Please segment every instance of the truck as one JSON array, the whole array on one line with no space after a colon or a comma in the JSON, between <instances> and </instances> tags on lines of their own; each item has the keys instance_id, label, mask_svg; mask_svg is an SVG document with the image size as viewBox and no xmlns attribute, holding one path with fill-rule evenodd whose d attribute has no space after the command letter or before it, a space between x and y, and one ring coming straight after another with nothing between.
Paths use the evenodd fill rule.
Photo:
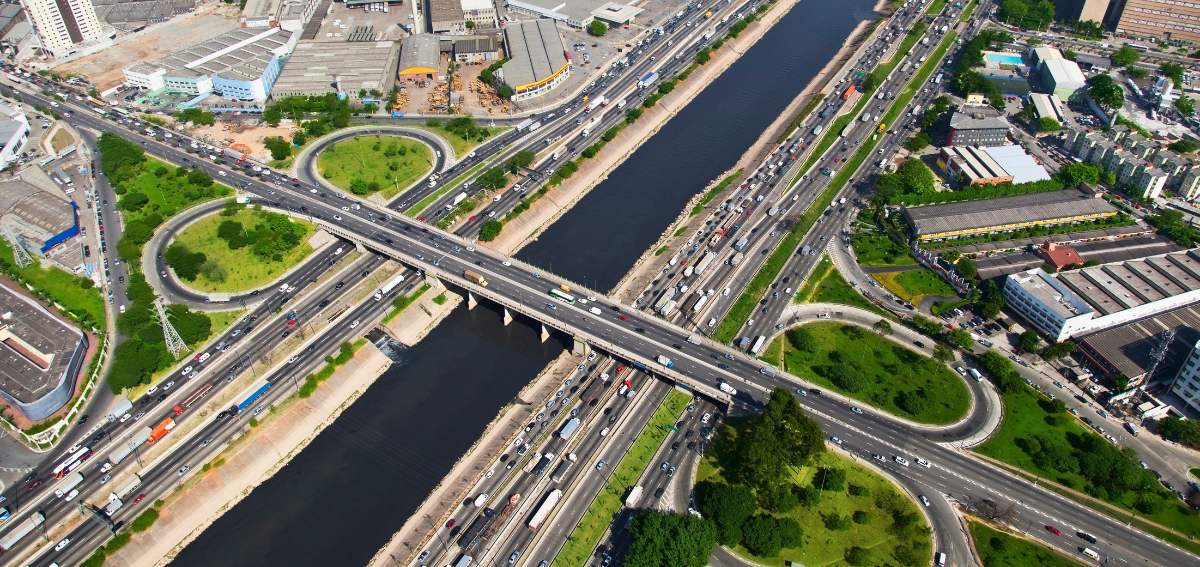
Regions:
<instances>
[{"instance_id":1,"label":"truck","mask_svg":"<svg viewBox=\"0 0 1200 567\"><path fill-rule=\"evenodd\" d=\"M683 274L685 278L691 277L694 273L695 269L694 265L688 265L684 270Z\"/></svg>"},{"instance_id":2,"label":"truck","mask_svg":"<svg viewBox=\"0 0 1200 567\"><path fill-rule=\"evenodd\" d=\"M82 483L84 480L82 473L76 472L67 477L58 484L54 491L54 493L57 498L61 498L70 492Z\"/></svg>"},{"instance_id":3,"label":"truck","mask_svg":"<svg viewBox=\"0 0 1200 567\"><path fill-rule=\"evenodd\" d=\"M698 294L699 298L695 302L692 307L692 313L699 313L707 302L710 296L706 295Z\"/></svg>"},{"instance_id":4,"label":"truck","mask_svg":"<svg viewBox=\"0 0 1200 567\"><path fill-rule=\"evenodd\" d=\"M527 129L531 132L535 131L538 129L543 125L540 121L536 121L531 124Z\"/></svg>"},{"instance_id":5,"label":"truck","mask_svg":"<svg viewBox=\"0 0 1200 567\"><path fill-rule=\"evenodd\" d=\"M819 135L822 131L823 133L824 128L822 124L818 124L813 128L812 133L814 136Z\"/></svg>"},{"instance_id":6,"label":"truck","mask_svg":"<svg viewBox=\"0 0 1200 567\"><path fill-rule=\"evenodd\" d=\"M271 388L271 382L264 382L263 384L238 404L230 408L230 413L235 415L249 408Z\"/></svg>"},{"instance_id":7,"label":"truck","mask_svg":"<svg viewBox=\"0 0 1200 567\"><path fill-rule=\"evenodd\" d=\"M801 250L800 253L801 256L809 255L812 249L813 248L809 245L804 245Z\"/></svg>"},{"instance_id":8,"label":"truck","mask_svg":"<svg viewBox=\"0 0 1200 567\"><path fill-rule=\"evenodd\" d=\"M737 266L743 258L744 254L742 252L738 252L731 256L728 262L730 266Z\"/></svg>"},{"instance_id":9,"label":"truck","mask_svg":"<svg viewBox=\"0 0 1200 567\"><path fill-rule=\"evenodd\" d=\"M133 408L132 402L128 399L124 397L120 397L117 401L116 405L109 412L107 417L108 421L115 421L127 413L131 412Z\"/></svg>"},{"instance_id":10,"label":"truck","mask_svg":"<svg viewBox=\"0 0 1200 567\"><path fill-rule=\"evenodd\" d=\"M655 71L650 71L645 74L638 80L637 84L638 88L643 88L648 86L652 84L658 80L659 74Z\"/></svg>"},{"instance_id":11,"label":"truck","mask_svg":"<svg viewBox=\"0 0 1200 567\"><path fill-rule=\"evenodd\" d=\"M589 102L584 112L590 112L603 105L606 104L606 97L603 95L599 95L594 99Z\"/></svg>"},{"instance_id":12,"label":"truck","mask_svg":"<svg viewBox=\"0 0 1200 567\"><path fill-rule=\"evenodd\" d=\"M125 482L118 486L112 493L112 495L123 500L135 492L142 484L141 476L135 474Z\"/></svg>"},{"instance_id":13,"label":"truck","mask_svg":"<svg viewBox=\"0 0 1200 567\"><path fill-rule=\"evenodd\" d=\"M482 274L472 269L465 269L463 273L464 278L482 287L487 287L488 283Z\"/></svg>"},{"instance_id":14,"label":"truck","mask_svg":"<svg viewBox=\"0 0 1200 567\"><path fill-rule=\"evenodd\" d=\"M668 317L674 313L678 305L677 301L673 300L667 300L659 309L659 314L664 317Z\"/></svg>"},{"instance_id":15,"label":"truck","mask_svg":"<svg viewBox=\"0 0 1200 567\"><path fill-rule=\"evenodd\" d=\"M482 530L479 535L480 539L488 540L493 536L497 529L503 526L508 517L516 510L521 499L521 493L512 493L503 508L492 517L492 520L486 529Z\"/></svg>"},{"instance_id":16,"label":"truck","mask_svg":"<svg viewBox=\"0 0 1200 567\"><path fill-rule=\"evenodd\" d=\"M558 436L564 440L569 440L579 428L581 421L578 417L572 418L559 429Z\"/></svg>"},{"instance_id":17,"label":"truck","mask_svg":"<svg viewBox=\"0 0 1200 567\"><path fill-rule=\"evenodd\" d=\"M735 242L733 247L735 251L740 252L744 252L748 245L748 238L744 237Z\"/></svg>"},{"instance_id":18,"label":"truck","mask_svg":"<svg viewBox=\"0 0 1200 567\"><path fill-rule=\"evenodd\" d=\"M656 361L667 368L673 368L674 364L672 359L664 355L659 355L656 357Z\"/></svg>"},{"instance_id":19,"label":"truck","mask_svg":"<svg viewBox=\"0 0 1200 567\"><path fill-rule=\"evenodd\" d=\"M716 257L715 253L711 251L706 251L704 255L701 257L700 261L696 263L694 273L700 275L712 265Z\"/></svg>"},{"instance_id":20,"label":"truck","mask_svg":"<svg viewBox=\"0 0 1200 567\"><path fill-rule=\"evenodd\" d=\"M527 524L531 530L537 530L540 526L547 518L553 509L561 499L563 495L563 490L556 489L546 494L534 513L530 518Z\"/></svg>"},{"instance_id":21,"label":"truck","mask_svg":"<svg viewBox=\"0 0 1200 567\"><path fill-rule=\"evenodd\" d=\"M469 550L479 541L481 533L492 523L495 516L491 516L486 514L482 514L472 521L457 540L458 545L464 550Z\"/></svg>"},{"instance_id":22,"label":"truck","mask_svg":"<svg viewBox=\"0 0 1200 567\"><path fill-rule=\"evenodd\" d=\"M857 91L856 85L852 84L846 88L843 92L841 96L843 101L849 100Z\"/></svg>"},{"instance_id":23,"label":"truck","mask_svg":"<svg viewBox=\"0 0 1200 567\"><path fill-rule=\"evenodd\" d=\"M376 301L382 300L383 296L391 292L397 286L404 281L404 274L397 274L382 285L373 296Z\"/></svg>"},{"instance_id":24,"label":"truck","mask_svg":"<svg viewBox=\"0 0 1200 567\"><path fill-rule=\"evenodd\" d=\"M921 109L921 105L917 104L919 105L914 105L910 111L909 114L915 116L920 114Z\"/></svg>"},{"instance_id":25,"label":"truck","mask_svg":"<svg viewBox=\"0 0 1200 567\"><path fill-rule=\"evenodd\" d=\"M456 195L446 206L446 210L452 210L467 198L468 194L464 191Z\"/></svg>"},{"instance_id":26,"label":"truck","mask_svg":"<svg viewBox=\"0 0 1200 567\"><path fill-rule=\"evenodd\" d=\"M616 108L620 109L624 108L627 102L626 99L622 99L616 103Z\"/></svg>"},{"instance_id":27,"label":"truck","mask_svg":"<svg viewBox=\"0 0 1200 567\"><path fill-rule=\"evenodd\" d=\"M526 119L518 124L516 127L516 132L523 132L535 123L535 121L531 119Z\"/></svg>"},{"instance_id":28,"label":"truck","mask_svg":"<svg viewBox=\"0 0 1200 567\"><path fill-rule=\"evenodd\" d=\"M674 298L678 290L673 286L663 292L660 296L659 300L655 303L654 307L657 309L661 309L661 307Z\"/></svg>"},{"instance_id":29,"label":"truck","mask_svg":"<svg viewBox=\"0 0 1200 567\"><path fill-rule=\"evenodd\" d=\"M536 477L540 475L553 461L555 457L554 453L547 452L532 466L528 472L531 476Z\"/></svg>"},{"instance_id":30,"label":"truck","mask_svg":"<svg viewBox=\"0 0 1200 567\"><path fill-rule=\"evenodd\" d=\"M551 475L551 481L555 483L561 482L565 475L573 465L573 461L565 458L554 470Z\"/></svg>"},{"instance_id":31,"label":"truck","mask_svg":"<svg viewBox=\"0 0 1200 567\"><path fill-rule=\"evenodd\" d=\"M687 342L698 346L702 344L702 340L700 335L696 333L692 333L692 334L688 336L686 340Z\"/></svg>"},{"instance_id":32,"label":"truck","mask_svg":"<svg viewBox=\"0 0 1200 567\"><path fill-rule=\"evenodd\" d=\"M593 380L592 384L586 388L580 398L581 402L585 405L594 405L598 400L603 390L604 382L600 380Z\"/></svg>"},{"instance_id":33,"label":"truck","mask_svg":"<svg viewBox=\"0 0 1200 567\"><path fill-rule=\"evenodd\" d=\"M731 396L736 396L739 391L726 382L722 381L718 384L721 391Z\"/></svg>"},{"instance_id":34,"label":"truck","mask_svg":"<svg viewBox=\"0 0 1200 567\"><path fill-rule=\"evenodd\" d=\"M119 498L114 497L110 495L110 497L106 504L101 510L110 518L119 510L123 507L123 501Z\"/></svg>"},{"instance_id":35,"label":"truck","mask_svg":"<svg viewBox=\"0 0 1200 567\"><path fill-rule=\"evenodd\" d=\"M130 438L118 444L109 454L107 459L111 464L115 465L120 463L137 449L141 444L146 443L149 438L152 431L152 427L143 427L135 432Z\"/></svg>"},{"instance_id":36,"label":"truck","mask_svg":"<svg viewBox=\"0 0 1200 567\"><path fill-rule=\"evenodd\" d=\"M766 339L766 335L759 335L756 339L752 346L749 350L751 353L756 355L760 353L765 345Z\"/></svg>"},{"instance_id":37,"label":"truck","mask_svg":"<svg viewBox=\"0 0 1200 567\"><path fill-rule=\"evenodd\" d=\"M172 417L165 418L151 430L150 434L147 439L147 444L153 444L165 436L176 427L176 423Z\"/></svg>"},{"instance_id":38,"label":"truck","mask_svg":"<svg viewBox=\"0 0 1200 567\"><path fill-rule=\"evenodd\" d=\"M45 516L40 512L35 512L23 521L12 528L0 539L0 551L7 551L13 548L19 541L39 527L45 520Z\"/></svg>"},{"instance_id":39,"label":"truck","mask_svg":"<svg viewBox=\"0 0 1200 567\"><path fill-rule=\"evenodd\" d=\"M625 506L631 508L637 505L644 491L642 485L636 485L631 488L625 500Z\"/></svg>"},{"instance_id":40,"label":"truck","mask_svg":"<svg viewBox=\"0 0 1200 567\"><path fill-rule=\"evenodd\" d=\"M849 134L853 127L852 123L848 123L839 133L839 137L844 137L848 134Z\"/></svg>"},{"instance_id":41,"label":"truck","mask_svg":"<svg viewBox=\"0 0 1200 567\"><path fill-rule=\"evenodd\" d=\"M173 407L173 412L175 416L179 416L196 404L201 399L214 387L211 383L206 383L193 391L190 395L181 402Z\"/></svg>"}]
</instances>

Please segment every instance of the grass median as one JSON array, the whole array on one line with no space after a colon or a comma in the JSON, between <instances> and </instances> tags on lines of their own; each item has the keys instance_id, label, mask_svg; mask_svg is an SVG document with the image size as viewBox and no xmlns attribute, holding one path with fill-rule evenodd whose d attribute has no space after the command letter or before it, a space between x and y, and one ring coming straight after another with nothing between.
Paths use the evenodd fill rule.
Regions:
<instances>
[{"instance_id":1,"label":"grass median","mask_svg":"<svg viewBox=\"0 0 1200 567\"><path fill-rule=\"evenodd\" d=\"M694 216L702 212L707 205L723 191L740 177L744 170L739 169L725 177L715 184L705 192L698 202L692 209L689 216Z\"/></svg>"},{"instance_id":2,"label":"grass median","mask_svg":"<svg viewBox=\"0 0 1200 567\"><path fill-rule=\"evenodd\" d=\"M743 292L719 325L714 337L721 342L731 342L753 312L759 299L782 270L788 260L803 241L805 235L834 200L837 194L874 150L876 140L872 138L865 142L834 177L829 185L809 208L802 214ZM918 86L923 85L944 56L957 37L955 32L949 31L930 57L904 89L900 92L884 118L884 122L893 122L907 107L916 93Z\"/></svg>"},{"instance_id":3,"label":"grass median","mask_svg":"<svg viewBox=\"0 0 1200 567\"><path fill-rule=\"evenodd\" d=\"M607 481L572 532L554 560L554 565L584 565L617 514L623 507L625 497L629 489L634 486L669 433L675 421L693 397L672 388Z\"/></svg>"},{"instance_id":4,"label":"grass median","mask_svg":"<svg viewBox=\"0 0 1200 567\"><path fill-rule=\"evenodd\" d=\"M249 208L243 208L227 216L216 211L186 226L170 243L183 246L192 253L203 253L207 262L221 269L215 270L198 270L195 278L185 281L187 286L202 292L236 293L262 287L280 278L286 271L299 264L314 251L307 241L315 231L315 224L295 218L288 219L299 228L294 235L299 243L288 250L268 256L255 253L253 245L245 241L239 242L237 248L232 247L230 241L220 236L222 223L236 223L247 231L247 238L264 238L270 235L273 229L267 213Z\"/></svg>"},{"instance_id":5,"label":"grass median","mask_svg":"<svg viewBox=\"0 0 1200 567\"><path fill-rule=\"evenodd\" d=\"M857 307L883 315L887 315L883 310L869 301L844 279L827 256L824 256L814 269L812 274L801 289L796 294L795 299L796 303L828 303L839 304Z\"/></svg>"},{"instance_id":6,"label":"grass median","mask_svg":"<svg viewBox=\"0 0 1200 567\"><path fill-rule=\"evenodd\" d=\"M983 565L990 566L1014 566L1065 567L1079 567L1082 563L1067 557L1043 545L998 529L977 520L969 519L970 534L975 548Z\"/></svg>"},{"instance_id":7,"label":"grass median","mask_svg":"<svg viewBox=\"0 0 1200 567\"><path fill-rule=\"evenodd\" d=\"M340 141L323 150L317 157L317 169L322 176L335 186L358 195L365 195L377 192L385 198L391 198L410 186L434 167L433 152L425 143L401 136L387 136L380 135L358 137Z\"/></svg>"},{"instance_id":8,"label":"grass median","mask_svg":"<svg viewBox=\"0 0 1200 567\"><path fill-rule=\"evenodd\" d=\"M414 217L424 212L424 210L446 194L480 173L486 167L491 164L488 162L483 162L474 166L447 183L406 210L404 214L410 217Z\"/></svg>"}]
</instances>

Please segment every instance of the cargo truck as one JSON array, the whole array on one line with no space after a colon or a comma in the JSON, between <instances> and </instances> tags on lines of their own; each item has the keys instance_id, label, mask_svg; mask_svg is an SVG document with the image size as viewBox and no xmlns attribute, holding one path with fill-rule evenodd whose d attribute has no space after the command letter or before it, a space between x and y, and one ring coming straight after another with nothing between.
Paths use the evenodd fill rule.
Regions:
<instances>
[{"instance_id":1,"label":"cargo truck","mask_svg":"<svg viewBox=\"0 0 1200 567\"><path fill-rule=\"evenodd\" d=\"M249 408L262 396L267 392L271 386L271 382L265 382L241 402L229 409L230 414L235 415Z\"/></svg>"},{"instance_id":2,"label":"cargo truck","mask_svg":"<svg viewBox=\"0 0 1200 567\"><path fill-rule=\"evenodd\" d=\"M80 485L84 480L82 473L77 472L70 475L60 482L55 489L54 493L57 498L61 498L68 493Z\"/></svg>"},{"instance_id":3,"label":"cargo truck","mask_svg":"<svg viewBox=\"0 0 1200 567\"><path fill-rule=\"evenodd\" d=\"M659 77L658 73L654 71L650 71L644 75L639 79L637 84L638 88L643 88L648 86L652 84L657 81Z\"/></svg>"},{"instance_id":4,"label":"cargo truck","mask_svg":"<svg viewBox=\"0 0 1200 567\"><path fill-rule=\"evenodd\" d=\"M603 105L606 104L606 97L603 95L599 95L594 99L589 102L584 112L590 112Z\"/></svg>"},{"instance_id":5,"label":"cargo truck","mask_svg":"<svg viewBox=\"0 0 1200 567\"><path fill-rule=\"evenodd\" d=\"M374 295L374 299L377 301L381 300L383 296L389 293L397 286L404 281L404 274L397 274L386 282L377 291Z\"/></svg>"},{"instance_id":6,"label":"cargo truck","mask_svg":"<svg viewBox=\"0 0 1200 567\"><path fill-rule=\"evenodd\" d=\"M464 191L455 196L444 208L448 211L452 210L467 198L468 194Z\"/></svg>"},{"instance_id":7,"label":"cargo truck","mask_svg":"<svg viewBox=\"0 0 1200 567\"><path fill-rule=\"evenodd\" d=\"M736 396L738 391L736 389L726 382L723 381L719 383L719 387L721 391L731 396Z\"/></svg>"},{"instance_id":8,"label":"cargo truck","mask_svg":"<svg viewBox=\"0 0 1200 567\"><path fill-rule=\"evenodd\" d=\"M488 283L482 274L472 269L465 269L463 274L464 278L482 287L487 287Z\"/></svg>"},{"instance_id":9,"label":"cargo truck","mask_svg":"<svg viewBox=\"0 0 1200 567\"><path fill-rule=\"evenodd\" d=\"M716 258L716 253L707 250L700 260L695 266L694 274L700 275L704 273Z\"/></svg>"},{"instance_id":10,"label":"cargo truck","mask_svg":"<svg viewBox=\"0 0 1200 567\"><path fill-rule=\"evenodd\" d=\"M563 495L563 490L556 489L546 494L541 503L529 520L527 524L531 530L537 530L550 514L553 509L561 499Z\"/></svg>"},{"instance_id":11,"label":"cargo truck","mask_svg":"<svg viewBox=\"0 0 1200 567\"><path fill-rule=\"evenodd\" d=\"M569 440L579 428L581 421L578 417L575 417L566 422L558 432L559 437L564 440Z\"/></svg>"},{"instance_id":12,"label":"cargo truck","mask_svg":"<svg viewBox=\"0 0 1200 567\"><path fill-rule=\"evenodd\" d=\"M113 496L121 499L125 499L136 491L141 486L142 481L139 475L134 474L131 478L117 487L112 493Z\"/></svg>"},{"instance_id":13,"label":"cargo truck","mask_svg":"<svg viewBox=\"0 0 1200 567\"><path fill-rule=\"evenodd\" d=\"M631 488L625 500L625 506L631 508L637 505L643 493L643 487L640 485L636 485Z\"/></svg>"},{"instance_id":14,"label":"cargo truck","mask_svg":"<svg viewBox=\"0 0 1200 567\"><path fill-rule=\"evenodd\" d=\"M672 359L664 355L659 355L656 357L656 361L667 368L673 368L674 365Z\"/></svg>"},{"instance_id":15,"label":"cargo truck","mask_svg":"<svg viewBox=\"0 0 1200 567\"><path fill-rule=\"evenodd\" d=\"M693 305L692 310L694 314L700 312L709 299L709 295L701 295Z\"/></svg>"},{"instance_id":16,"label":"cargo truck","mask_svg":"<svg viewBox=\"0 0 1200 567\"><path fill-rule=\"evenodd\" d=\"M131 412L133 408L132 402L124 397L117 399L117 403L108 415L108 419L110 422L118 419L127 413Z\"/></svg>"},{"instance_id":17,"label":"cargo truck","mask_svg":"<svg viewBox=\"0 0 1200 567\"><path fill-rule=\"evenodd\" d=\"M696 345L702 345L702 340L700 334L694 333L687 337L687 342Z\"/></svg>"},{"instance_id":18,"label":"cargo truck","mask_svg":"<svg viewBox=\"0 0 1200 567\"><path fill-rule=\"evenodd\" d=\"M0 551L7 551L11 549L23 538L39 527L45 520L45 516L40 512L35 512L29 517L9 530L0 541Z\"/></svg>"},{"instance_id":19,"label":"cargo truck","mask_svg":"<svg viewBox=\"0 0 1200 567\"><path fill-rule=\"evenodd\" d=\"M664 317L667 317L674 313L676 309L678 304L675 300L668 300L659 309L659 314Z\"/></svg>"},{"instance_id":20,"label":"cargo truck","mask_svg":"<svg viewBox=\"0 0 1200 567\"><path fill-rule=\"evenodd\" d=\"M516 127L517 132L522 132L529 128L536 122L531 119L526 119L518 124Z\"/></svg>"},{"instance_id":21,"label":"cargo truck","mask_svg":"<svg viewBox=\"0 0 1200 567\"><path fill-rule=\"evenodd\" d=\"M123 442L119 443L109 454L107 460L114 465L118 464L131 454L142 444L147 442L153 428L147 427L143 427L135 432L132 437Z\"/></svg>"},{"instance_id":22,"label":"cargo truck","mask_svg":"<svg viewBox=\"0 0 1200 567\"><path fill-rule=\"evenodd\" d=\"M554 453L547 452L533 465L529 471L529 475L536 477L538 476L552 463L555 456Z\"/></svg>"},{"instance_id":23,"label":"cargo truck","mask_svg":"<svg viewBox=\"0 0 1200 567\"><path fill-rule=\"evenodd\" d=\"M738 252L731 256L728 262L730 266L737 266L743 258L744 254L742 252Z\"/></svg>"},{"instance_id":24,"label":"cargo truck","mask_svg":"<svg viewBox=\"0 0 1200 567\"><path fill-rule=\"evenodd\" d=\"M491 538L499 527L503 526L507 519L516 509L521 499L520 493L515 493L510 496L505 505L500 511L493 516L489 526L480 533L479 538L486 540Z\"/></svg>"},{"instance_id":25,"label":"cargo truck","mask_svg":"<svg viewBox=\"0 0 1200 567\"><path fill-rule=\"evenodd\" d=\"M531 132L538 130L542 125L543 124L539 121L531 124L528 129Z\"/></svg>"},{"instance_id":26,"label":"cargo truck","mask_svg":"<svg viewBox=\"0 0 1200 567\"><path fill-rule=\"evenodd\" d=\"M560 483L574 463L570 460L564 460L553 470L551 477L551 481L555 483Z\"/></svg>"},{"instance_id":27,"label":"cargo truck","mask_svg":"<svg viewBox=\"0 0 1200 567\"><path fill-rule=\"evenodd\" d=\"M168 434L172 430L176 427L176 423L172 417L165 418L151 430L147 440L147 444L153 444Z\"/></svg>"}]
</instances>

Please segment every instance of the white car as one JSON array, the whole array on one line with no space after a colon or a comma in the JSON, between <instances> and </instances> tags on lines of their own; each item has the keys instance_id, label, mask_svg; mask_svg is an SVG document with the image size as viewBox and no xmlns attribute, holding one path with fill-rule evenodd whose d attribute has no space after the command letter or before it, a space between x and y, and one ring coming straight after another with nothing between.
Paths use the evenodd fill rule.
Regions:
<instances>
[{"instance_id":1,"label":"white car","mask_svg":"<svg viewBox=\"0 0 1200 567\"><path fill-rule=\"evenodd\" d=\"M54 550L55 552L61 551L67 547L72 541L68 538L64 538L55 545Z\"/></svg>"},{"instance_id":2,"label":"white car","mask_svg":"<svg viewBox=\"0 0 1200 567\"><path fill-rule=\"evenodd\" d=\"M908 460L898 455L893 457L894 461L899 464L903 466L908 466L909 464Z\"/></svg>"},{"instance_id":3,"label":"white car","mask_svg":"<svg viewBox=\"0 0 1200 567\"><path fill-rule=\"evenodd\" d=\"M919 499L922 504L926 507L930 507L931 504L928 498L924 495L919 495Z\"/></svg>"},{"instance_id":4,"label":"white car","mask_svg":"<svg viewBox=\"0 0 1200 567\"><path fill-rule=\"evenodd\" d=\"M127 421L132 417L130 413L125 413L119 420L120 423L124 423Z\"/></svg>"},{"instance_id":5,"label":"white car","mask_svg":"<svg viewBox=\"0 0 1200 567\"><path fill-rule=\"evenodd\" d=\"M930 462L922 458L917 457L919 458L916 459L917 464L924 467L928 468L932 468Z\"/></svg>"},{"instance_id":6,"label":"white car","mask_svg":"<svg viewBox=\"0 0 1200 567\"><path fill-rule=\"evenodd\" d=\"M356 319L357 320L352 321L350 328L354 329L355 328L359 325L360 321Z\"/></svg>"}]
</instances>

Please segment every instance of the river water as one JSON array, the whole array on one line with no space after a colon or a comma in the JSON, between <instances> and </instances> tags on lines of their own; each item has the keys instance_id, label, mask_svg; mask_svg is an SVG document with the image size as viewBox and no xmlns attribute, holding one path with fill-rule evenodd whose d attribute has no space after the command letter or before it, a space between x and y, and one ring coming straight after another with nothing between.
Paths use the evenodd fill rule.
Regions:
<instances>
[{"instance_id":1,"label":"river water","mask_svg":"<svg viewBox=\"0 0 1200 567\"><path fill-rule=\"evenodd\" d=\"M363 566L403 523L504 404L566 346L555 340L540 344L535 326L518 322L504 328L497 311L482 306L470 312L461 306L415 347L404 351L401 359L299 455L188 545L172 563L176 567L233 567L275 565ZM597 289L610 289L676 217L688 199L732 165L824 65L859 21L872 16L873 0L803 0L759 42L585 198L519 254L522 259Z\"/></svg>"}]
</instances>

